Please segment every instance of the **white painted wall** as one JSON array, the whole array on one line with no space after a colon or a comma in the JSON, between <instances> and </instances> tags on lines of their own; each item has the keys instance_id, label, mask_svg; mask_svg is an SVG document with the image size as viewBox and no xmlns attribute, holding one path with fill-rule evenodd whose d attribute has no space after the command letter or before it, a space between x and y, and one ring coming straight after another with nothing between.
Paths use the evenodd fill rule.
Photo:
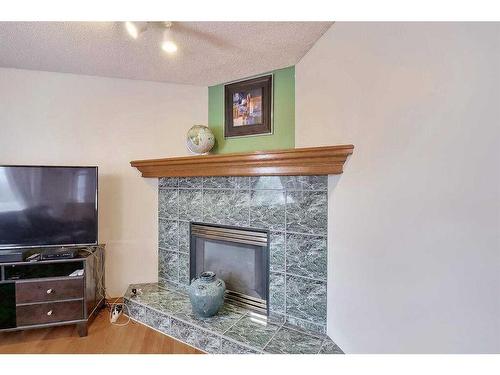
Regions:
<instances>
[{"instance_id":1,"label":"white painted wall","mask_svg":"<svg viewBox=\"0 0 500 375\"><path fill-rule=\"evenodd\" d=\"M107 244L106 282L109 296L121 296L129 283L157 281L157 179L142 179L137 170L129 165L130 160L163 157L187 154L185 146L185 134L191 125L207 123L207 87L159 83L10 69L0 69L0 164L95 165L99 165L99 240Z\"/></svg>"},{"instance_id":2,"label":"white painted wall","mask_svg":"<svg viewBox=\"0 0 500 375\"><path fill-rule=\"evenodd\" d=\"M336 23L296 66L296 147L353 143L356 147L340 178L331 177L329 271L328 332L347 353L476 353L500 352L500 73L500 24L358 23Z\"/></svg>"}]
</instances>

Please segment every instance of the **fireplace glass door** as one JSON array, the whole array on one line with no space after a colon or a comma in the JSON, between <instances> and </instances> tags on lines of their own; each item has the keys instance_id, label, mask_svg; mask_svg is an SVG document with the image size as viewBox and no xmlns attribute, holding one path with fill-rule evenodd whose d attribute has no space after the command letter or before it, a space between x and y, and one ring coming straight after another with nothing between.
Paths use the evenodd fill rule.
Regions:
<instances>
[{"instance_id":1,"label":"fireplace glass door","mask_svg":"<svg viewBox=\"0 0 500 375\"><path fill-rule=\"evenodd\" d=\"M268 232L251 229L228 227L191 223L190 274L191 279L206 271L213 271L226 283L226 301L249 308L258 312L267 314L269 267Z\"/></svg>"}]
</instances>

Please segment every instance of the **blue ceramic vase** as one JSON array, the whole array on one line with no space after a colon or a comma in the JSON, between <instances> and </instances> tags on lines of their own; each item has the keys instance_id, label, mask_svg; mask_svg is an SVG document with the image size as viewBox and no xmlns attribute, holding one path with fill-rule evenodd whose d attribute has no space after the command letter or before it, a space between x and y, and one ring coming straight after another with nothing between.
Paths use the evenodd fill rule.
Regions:
<instances>
[{"instance_id":1,"label":"blue ceramic vase","mask_svg":"<svg viewBox=\"0 0 500 375\"><path fill-rule=\"evenodd\" d=\"M224 302L225 284L223 280L216 278L216 274L213 272L208 271L200 273L200 276L192 281L189 287L189 295L192 307L194 313L203 318L207 318L216 315L219 310L222 306Z\"/></svg>"}]
</instances>

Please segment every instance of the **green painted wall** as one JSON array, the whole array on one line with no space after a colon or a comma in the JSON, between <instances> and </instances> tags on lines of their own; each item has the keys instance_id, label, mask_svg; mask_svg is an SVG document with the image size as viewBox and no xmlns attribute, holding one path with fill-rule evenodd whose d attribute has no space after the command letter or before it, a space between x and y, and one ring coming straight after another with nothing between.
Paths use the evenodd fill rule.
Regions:
<instances>
[{"instance_id":1,"label":"green painted wall","mask_svg":"<svg viewBox=\"0 0 500 375\"><path fill-rule=\"evenodd\" d=\"M216 138L216 144L212 152L217 153L248 152L253 151L294 148L295 144L295 69L294 66L269 72L274 74L273 81L273 101L274 105L273 120L273 134L267 135L224 139L224 84L208 87L208 125L212 130Z\"/></svg>"}]
</instances>

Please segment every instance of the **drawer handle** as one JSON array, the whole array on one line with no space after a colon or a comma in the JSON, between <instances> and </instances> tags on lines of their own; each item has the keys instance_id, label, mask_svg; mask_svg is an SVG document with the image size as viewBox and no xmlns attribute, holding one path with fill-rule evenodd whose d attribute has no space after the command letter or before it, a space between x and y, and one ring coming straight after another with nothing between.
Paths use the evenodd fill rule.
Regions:
<instances>
[{"instance_id":1,"label":"drawer handle","mask_svg":"<svg viewBox=\"0 0 500 375\"><path fill-rule=\"evenodd\" d=\"M53 289L49 289L45 292L48 294L52 294L53 293Z\"/></svg>"},{"instance_id":2,"label":"drawer handle","mask_svg":"<svg viewBox=\"0 0 500 375\"><path fill-rule=\"evenodd\" d=\"M53 310L49 310L47 313L48 316L51 316L53 312Z\"/></svg>"}]
</instances>

